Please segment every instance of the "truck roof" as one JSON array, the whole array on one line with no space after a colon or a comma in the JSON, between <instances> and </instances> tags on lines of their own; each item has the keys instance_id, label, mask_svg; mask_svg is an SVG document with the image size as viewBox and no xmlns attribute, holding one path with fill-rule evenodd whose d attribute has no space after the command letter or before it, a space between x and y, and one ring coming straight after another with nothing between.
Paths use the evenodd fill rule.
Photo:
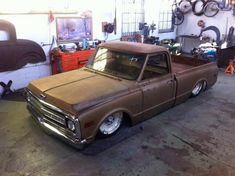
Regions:
<instances>
[{"instance_id":1,"label":"truck roof","mask_svg":"<svg viewBox=\"0 0 235 176\"><path fill-rule=\"evenodd\" d=\"M123 51L131 53L146 54L148 54L160 52L167 52L168 50L166 48L159 46L151 44L138 43L134 42L120 41L114 41L112 42L108 42L100 44L99 46L102 47L119 51Z\"/></svg>"}]
</instances>

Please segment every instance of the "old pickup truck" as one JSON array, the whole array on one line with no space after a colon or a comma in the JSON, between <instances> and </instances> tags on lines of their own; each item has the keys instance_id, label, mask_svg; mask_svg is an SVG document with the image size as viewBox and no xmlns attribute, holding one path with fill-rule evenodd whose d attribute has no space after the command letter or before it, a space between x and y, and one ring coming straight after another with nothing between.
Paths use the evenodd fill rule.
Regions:
<instances>
[{"instance_id":1,"label":"old pickup truck","mask_svg":"<svg viewBox=\"0 0 235 176\"><path fill-rule=\"evenodd\" d=\"M28 108L32 115L41 126L79 148L92 141L98 136L106 137L112 135L117 132L125 121L135 124L183 102L192 96L197 96L200 92L204 91L214 85L217 79L218 71L216 64L208 61L196 59L190 59L179 56L171 57L167 49L159 46L146 44L126 42L107 42L99 46L84 68L32 81L27 88L27 96Z\"/></svg>"}]
</instances>

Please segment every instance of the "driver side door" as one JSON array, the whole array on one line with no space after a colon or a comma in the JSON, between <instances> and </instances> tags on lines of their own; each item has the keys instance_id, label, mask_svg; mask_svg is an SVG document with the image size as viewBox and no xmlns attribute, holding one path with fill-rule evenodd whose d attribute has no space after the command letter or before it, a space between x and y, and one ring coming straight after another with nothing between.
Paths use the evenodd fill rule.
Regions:
<instances>
[{"instance_id":1,"label":"driver side door","mask_svg":"<svg viewBox=\"0 0 235 176\"><path fill-rule=\"evenodd\" d=\"M146 116L150 116L154 115L171 107L174 105L175 97L176 83L173 76L170 71L168 54L166 53L162 53L158 54L152 55L147 58L147 62L143 72L142 79L140 83L140 86L142 90L143 96L143 109L144 113Z\"/></svg>"}]
</instances>

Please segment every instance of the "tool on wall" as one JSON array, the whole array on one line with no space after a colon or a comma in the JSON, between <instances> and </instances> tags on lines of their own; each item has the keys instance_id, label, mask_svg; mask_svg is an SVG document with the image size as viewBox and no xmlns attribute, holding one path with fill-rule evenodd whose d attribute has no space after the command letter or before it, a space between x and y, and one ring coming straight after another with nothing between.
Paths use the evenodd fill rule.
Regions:
<instances>
[{"instance_id":1,"label":"tool on wall","mask_svg":"<svg viewBox=\"0 0 235 176\"><path fill-rule=\"evenodd\" d=\"M192 4L191 0L181 0L178 4L179 9L185 14L191 12L192 10Z\"/></svg>"},{"instance_id":2,"label":"tool on wall","mask_svg":"<svg viewBox=\"0 0 235 176\"><path fill-rule=\"evenodd\" d=\"M213 17L218 14L220 10L223 11L229 11L233 8L231 6L227 1L229 0L223 0L219 1L215 0L207 0L209 1L203 0L197 0L193 2L192 6L192 10L194 14L194 15L199 16L203 15L203 14L208 17Z\"/></svg>"},{"instance_id":3,"label":"tool on wall","mask_svg":"<svg viewBox=\"0 0 235 176\"><path fill-rule=\"evenodd\" d=\"M218 1L220 10L224 11L228 11L232 10L232 6L230 5L229 0L223 0L219 2Z\"/></svg>"},{"instance_id":4,"label":"tool on wall","mask_svg":"<svg viewBox=\"0 0 235 176\"><path fill-rule=\"evenodd\" d=\"M233 38L234 32L234 28L232 25L229 29L227 40L227 47L232 47L233 45Z\"/></svg>"},{"instance_id":5,"label":"tool on wall","mask_svg":"<svg viewBox=\"0 0 235 176\"><path fill-rule=\"evenodd\" d=\"M179 5L176 0L174 0L174 1L172 5L172 24L175 25L181 25L184 21L184 14L181 10L179 6Z\"/></svg>"},{"instance_id":6,"label":"tool on wall","mask_svg":"<svg viewBox=\"0 0 235 176\"><path fill-rule=\"evenodd\" d=\"M200 33L199 36L201 36L203 32L210 30L214 31L216 34L216 41L215 41L218 46L219 46L220 42L220 30L215 26L209 26L205 28L202 28Z\"/></svg>"},{"instance_id":7,"label":"tool on wall","mask_svg":"<svg viewBox=\"0 0 235 176\"><path fill-rule=\"evenodd\" d=\"M153 23L149 25L146 23L139 23L139 30L140 30L143 37L143 43L155 44L159 43L159 37L151 36L149 36L151 30L152 34L153 33L155 29L156 31L156 24Z\"/></svg>"},{"instance_id":8,"label":"tool on wall","mask_svg":"<svg viewBox=\"0 0 235 176\"><path fill-rule=\"evenodd\" d=\"M224 37L222 41L221 47L222 49L227 48L227 42L228 34L227 36L228 30L228 16L226 19L226 25L225 30Z\"/></svg>"},{"instance_id":9,"label":"tool on wall","mask_svg":"<svg viewBox=\"0 0 235 176\"><path fill-rule=\"evenodd\" d=\"M233 7L233 14L235 17L235 0L229 0L229 2Z\"/></svg>"},{"instance_id":10,"label":"tool on wall","mask_svg":"<svg viewBox=\"0 0 235 176\"><path fill-rule=\"evenodd\" d=\"M115 1L115 13L114 11L115 15L113 22L113 23L106 22L102 22L102 32L103 32L107 33L107 37L108 35L109 34L114 32L115 36L117 32L117 27L116 12L116 0Z\"/></svg>"},{"instance_id":11,"label":"tool on wall","mask_svg":"<svg viewBox=\"0 0 235 176\"><path fill-rule=\"evenodd\" d=\"M102 23L102 32L111 33L114 31L114 27L115 28L113 23L103 22Z\"/></svg>"},{"instance_id":12,"label":"tool on wall","mask_svg":"<svg viewBox=\"0 0 235 176\"><path fill-rule=\"evenodd\" d=\"M205 28L205 21L203 20L199 20L197 24L199 27L204 28Z\"/></svg>"},{"instance_id":13,"label":"tool on wall","mask_svg":"<svg viewBox=\"0 0 235 176\"><path fill-rule=\"evenodd\" d=\"M117 24L116 15L117 17L116 10L116 0L115 1L115 15L113 24L114 26L114 33L116 36L117 32Z\"/></svg>"}]
</instances>

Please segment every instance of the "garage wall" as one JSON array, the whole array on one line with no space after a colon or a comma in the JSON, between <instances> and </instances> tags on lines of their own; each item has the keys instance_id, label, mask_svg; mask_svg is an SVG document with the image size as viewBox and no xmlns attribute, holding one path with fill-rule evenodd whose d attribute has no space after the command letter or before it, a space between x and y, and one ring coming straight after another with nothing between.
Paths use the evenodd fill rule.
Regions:
<instances>
[{"instance_id":1,"label":"garage wall","mask_svg":"<svg viewBox=\"0 0 235 176\"><path fill-rule=\"evenodd\" d=\"M4 19L9 21L15 25L18 39L27 39L32 40L40 44L43 43L47 44L52 42L52 36L56 36L56 32L55 21L50 24L48 22L48 14L34 14L32 15L0 15L0 19ZM109 22L113 22L115 5L115 0L101 0L97 1L89 0L84 1L82 0L75 0L70 4L66 4L68 8L75 8L80 12L87 10L92 10L93 26L93 39L105 40L107 36L102 32L101 22L105 21ZM32 80L47 76L51 74L50 64L48 55L50 46L43 47L47 57L47 61L43 63L33 64L29 64L19 70L6 72L0 72L0 80L6 83L10 80L14 81L13 82L12 89L15 90L28 86L26 85ZM157 1L153 0L146 0L146 15L145 19L149 24L153 22L157 24L158 20L158 6ZM107 40L119 40L121 36L121 0L117 0L117 35L109 34L109 35ZM157 31L153 33L161 38L174 38L176 33L170 33L160 34L159 35ZM59 17L78 16L78 14L72 14L68 15L62 14L55 14L54 17ZM53 7L51 4L52 0L48 1L42 0L44 5L49 7ZM25 0L19 2L25 9L24 2ZM2 93L2 89L0 86L0 94ZM7 9L7 4L5 4L4 8ZM69 2L71 1L63 1L63 2ZM57 3L62 2L62 1L61 0ZM28 3L30 2L33 4L30 0Z\"/></svg>"},{"instance_id":2,"label":"garage wall","mask_svg":"<svg viewBox=\"0 0 235 176\"><path fill-rule=\"evenodd\" d=\"M146 0L145 3L145 10L146 8L145 15L145 19L148 24L152 24L152 23L156 24L156 28L157 28L153 33L152 35L155 36L157 36L161 39L159 40L166 39L174 39L176 35L176 30L173 32L163 33L159 33L158 30L159 13L159 11L164 7L160 5L162 0Z\"/></svg>"},{"instance_id":3,"label":"garage wall","mask_svg":"<svg viewBox=\"0 0 235 176\"><path fill-rule=\"evenodd\" d=\"M229 12L224 11L220 11L215 17L205 17L204 15L202 16L196 16L192 13L188 14L185 15L185 20L182 25L179 26L177 30L177 35L192 35L190 34L198 35L200 34L201 28L197 26L197 22L200 20L204 20L206 24L206 27L213 25L219 28L221 35L221 40L224 33L225 35L226 31L226 22L228 19L228 28L232 26L234 26L235 28L235 16L232 15L232 11L227 11ZM208 31L202 34L207 35L215 39L216 36L214 32L212 31Z\"/></svg>"},{"instance_id":4,"label":"garage wall","mask_svg":"<svg viewBox=\"0 0 235 176\"><path fill-rule=\"evenodd\" d=\"M17 38L20 39L28 39L33 40L38 43L40 44L41 42L48 43L50 42L49 36L49 32L48 27L49 27L47 15L22 15L16 16L8 15L6 16L0 16L0 19L4 19L9 21L14 24L16 28ZM1 72L0 75L0 81L2 81L6 83L10 80L14 81L13 82L12 89L18 89L24 87L28 84L29 80L31 80L46 76L50 74L49 60L48 62L48 59L45 63L41 63L32 65L28 64L28 65L20 69L15 71ZM44 47L44 52L45 50L46 55L48 55L48 47ZM3 88L0 88L0 92L1 90Z\"/></svg>"},{"instance_id":5,"label":"garage wall","mask_svg":"<svg viewBox=\"0 0 235 176\"><path fill-rule=\"evenodd\" d=\"M56 27L55 21L50 24L48 22L48 14L33 14L31 15L0 15L0 19L4 19L9 21L15 25L18 40L19 39L27 39L35 41L39 44L44 43L46 44L51 43L53 35L56 36ZM13 82L12 89L15 90L25 87L32 80L47 76L51 74L51 71L49 59L49 50L50 46L44 46L43 48L45 52L47 57L47 61L42 63L34 64L29 64L22 68L18 70L6 72L0 72L0 80L6 83L10 80L14 81ZM115 5L113 0L101 0L107 5L103 6L98 5L102 2L93 2L91 0L84 2L82 6L77 2L78 11L92 10L93 15L93 35L94 39L105 40L106 36L101 30L101 22L104 21L112 22L114 17L114 13L113 13ZM108 36L108 40L120 39L120 31L117 31L117 35L111 34ZM54 17L59 17L78 16L77 14L65 15L67 14L55 14ZM0 87L0 95L2 92L2 87Z\"/></svg>"}]
</instances>

